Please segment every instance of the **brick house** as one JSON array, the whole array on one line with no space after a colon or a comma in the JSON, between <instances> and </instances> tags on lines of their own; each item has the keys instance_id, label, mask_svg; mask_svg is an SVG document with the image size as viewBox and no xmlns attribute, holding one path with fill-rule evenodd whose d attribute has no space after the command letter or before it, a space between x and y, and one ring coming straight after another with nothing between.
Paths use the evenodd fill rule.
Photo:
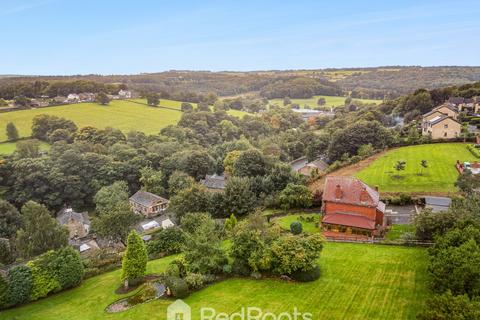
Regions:
<instances>
[{"instance_id":1,"label":"brick house","mask_svg":"<svg viewBox=\"0 0 480 320\"><path fill-rule=\"evenodd\" d=\"M135 213L140 214L148 218L164 213L168 207L168 200L164 198L149 192L138 190L134 195L130 197L129 201L132 209Z\"/></svg>"},{"instance_id":2,"label":"brick house","mask_svg":"<svg viewBox=\"0 0 480 320\"><path fill-rule=\"evenodd\" d=\"M384 219L385 205L379 198L379 193L358 179L351 177L330 177L326 178L322 202L323 202L322 209L323 213L322 224L322 229L326 237L341 237L346 236L371 237L380 235L386 224L386 219Z\"/></svg>"}]
</instances>

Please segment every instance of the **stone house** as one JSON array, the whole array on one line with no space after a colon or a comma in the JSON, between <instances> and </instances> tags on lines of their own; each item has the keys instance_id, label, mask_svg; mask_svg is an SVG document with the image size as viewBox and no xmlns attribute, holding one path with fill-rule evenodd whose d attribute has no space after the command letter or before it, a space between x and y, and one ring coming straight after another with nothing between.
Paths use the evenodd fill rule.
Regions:
<instances>
[{"instance_id":1,"label":"stone house","mask_svg":"<svg viewBox=\"0 0 480 320\"><path fill-rule=\"evenodd\" d=\"M134 195L130 197L129 201L132 209L135 213L140 214L148 218L159 215L160 214L165 213L168 207L168 200L164 198L149 192L138 190Z\"/></svg>"}]
</instances>

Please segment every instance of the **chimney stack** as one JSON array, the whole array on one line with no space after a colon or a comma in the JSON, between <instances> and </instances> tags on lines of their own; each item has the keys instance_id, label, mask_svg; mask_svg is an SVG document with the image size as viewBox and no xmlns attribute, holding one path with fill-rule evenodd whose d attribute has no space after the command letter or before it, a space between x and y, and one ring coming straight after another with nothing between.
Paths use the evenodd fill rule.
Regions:
<instances>
[{"instance_id":1,"label":"chimney stack","mask_svg":"<svg viewBox=\"0 0 480 320\"><path fill-rule=\"evenodd\" d=\"M335 197L338 201L339 200L343 197L343 192L341 187L339 184L336 186L335 193Z\"/></svg>"},{"instance_id":2,"label":"chimney stack","mask_svg":"<svg viewBox=\"0 0 480 320\"><path fill-rule=\"evenodd\" d=\"M370 197L366 189L366 187L363 187L363 188L360 194L360 202L365 203L370 199Z\"/></svg>"}]
</instances>

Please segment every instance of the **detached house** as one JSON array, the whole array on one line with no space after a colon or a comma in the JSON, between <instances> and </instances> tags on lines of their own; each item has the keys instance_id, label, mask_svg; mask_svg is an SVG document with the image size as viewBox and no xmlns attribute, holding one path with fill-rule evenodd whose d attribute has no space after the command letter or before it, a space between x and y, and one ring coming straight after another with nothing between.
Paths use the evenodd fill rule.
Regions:
<instances>
[{"instance_id":1,"label":"detached house","mask_svg":"<svg viewBox=\"0 0 480 320\"><path fill-rule=\"evenodd\" d=\"M307 158L306 157L302 157L291 162L290 163L292 170L298 173L308 177L312 175L312 173L314 173L319 174L323 172L328 168L328 164L322 159L324 158L318 158L313 161L309 162Z\"/></svg>"},{"instance_id":2,"label":"detached house","mask_svg":"<svg viewBox=\"0 0 480 320\"><path fill-rule=\"evenodd\" d=\"M456 107L452 104L447 103L433 109L433 110L427 113L422 116L422 135L426 136L430 136L434 139L450 139L459 137L461 132L461 124L457 121L458 117L458 111Z\"/></svg>"},{"instance_id":3,"label":"detached house","mask_svg":"<svg viewBox=\"0 0 480 320\"><path fill-rule=\"evenodd\" d=\"M76 212L70 207L66 207L60 211L57 215L57 220L61 225L66 226L69 232L69 239L71 244L76 242L78 240L87 237L89 233L90 229L90 220L89 216L87 212L80 213Z\"/></svg>"},{"instance_id":4,"label":"detached house","mask_svg":"<svg viewBox=\"0 0 480 320\"><path fill-rule=\"evenodd\" d=\"M225 189L227 180L225 176L226 175L220 175L215 174L211 175L206 175L205 179L201 179L200 183L212 191L222 191Z\"/></svg>"},{"instance_id":5,"label":"detached house","mask_svg":"<svg viewBox=\"0 0 480 320\"><path fill-rule=\"evenodd\" d=\"M149 192L140 190L130 197L129 201L132 209L135 213L143 215L148 218L161 214L165 212L168 206L168 200L164 198Z\"/></svg>"},{"instance_id":6,"label":"detached house","mask_svg":"<svg viewBox=\"0 0 480 320\"><path fill-rule=\"evenodd\" d=\"M385 204L380 200L378 191L373 189L358 179L351 177L327 177L323 195L323 203L322 210L324 213L322 220L322 226L323 232L326 237L343 237L348 236L370 238L380 234L386 224L386 219L384 219L385 209Z\"/></svg>"}]
</instances>

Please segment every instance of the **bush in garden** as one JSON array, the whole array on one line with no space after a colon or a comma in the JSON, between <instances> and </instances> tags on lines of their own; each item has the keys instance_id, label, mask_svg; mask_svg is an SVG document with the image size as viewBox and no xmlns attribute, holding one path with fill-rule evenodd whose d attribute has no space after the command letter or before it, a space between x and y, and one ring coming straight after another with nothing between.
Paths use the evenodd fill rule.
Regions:
<instances>
[{"instance_id":1,"label":"bush in garden","mask_svg":"<svg viewBox=\"0 0 480 320\"><path fill-rule=\"evenodd\" d=\"M300 282L308 282L316 280L320 277L320 268L317 266L313 268L306 271L298 271L294 272L289 276L293 279Z\"/></svg>"},{"instance_id":2,"label":"bush in garden","mask_svg":"<svg viewBox=\"0 0 480 320\"><path fill-rule=\"evenodd\" d=\"M30 269L32 274L32 288L30 296L30 300L34 301L38 299L46 296L52 292L58 291L61 289L61 285L55 276L54 271L49 267L49 263L52 261L52 257L53 251L50 251L27 263L27 265Z\"/></svg>"},{"instance_id":3,"label":"bush in garden","mask_svg":"<svg viewBox=\"0 0 480 320\"><path fill-rule=\"evenodd\" d=\"M78 285L82 281L84 274L84 267L80 255L76 250L71 247L65 247L61 249L54 252L53 260L50 266L53 270L55 277L60 283L61 289L65 289L73 287Z\"/></svg>"},{"instance_id":4,"label":"bush in garden","mask_svg":"<svg viewBox=\"0 0 480 320\"><path fill-rule=\"evenodd\" d=\"M185 236L183 231L179 228L174 227L165 229L153 235L153 239L147 243L147 251L149 255L167 254L168 255L177 253L181 252L183 247L185 244Z\"/></svg>"},{"instance_id":5,"label":"bush in garden","mask_svg":"<svg viewBox=\"0 0 480 320\"><path fill-rule=\"evenodd\" d=\"M175 277L168 277L166 281L167 286L170 290L170 292L173 297L181 299L187 297L189 293L188 288L188 286L185 280L181 278Z\"/></svg>"},{"instance_id":6,"label":"bush in garden","mask_svg":"<svg viewBox=\"0 0 480 320\"><path fill-rule=\"evenodd\" d=\"M25 303L29 301L32 288L32 273L29 267L23 265L15 266L9 269L7 277L10 285L9 294L9 300L11 305L16 305Z\"/></svg>"},{"instance_id":7,"label":"bush in garden","mask_svg":"<svg viewBox=\"0 0 480 320\"><path fill-rule=\"evenodd\" d=\"M295 221L290 224L290 230L292 234L297 235L301 234L303 230L303 228L302 223L298 221Z\"/></svg>"},{"instance_id":8,"label":"bush in garden","mask_svg":"<svg viewBox=\"0 0 480 320\"><path fill-rule=\"evenodd\" d=\"M165 275L169 277L180 277L180 273L179 268L177 265L178 264L170 263L167 267L165 271Z\"/></svg>"},{"instance_id":9,"label":"bush in garden","mask_svg":"<svg viewBox=\"0 0 480 320\"><path fill-rule=\"evenodd\" d=\"M462 295L454 296L449 290L445 293L440 295L435 295L427 300L426 306L423 312L418 317L418 319L425 320L454 319L480 319L480 301L476 300L470 300L468 295Z\"/></svg>"},{"instance_id":10,"label":"bush in garden","mask_svg":"<svg viewBox=\"0 0 480 320\"><path fill-rule=\"evenodd\" d=\"M199 289L203 287L205 283L205 279L204 275L197 273L187 273L186 277L184 278L190 290L194 290Z\"/></svg>"},{"instance_id":11,"label":"bush in garden","mask_svg":"<svg viewBox=\"0 0 480 320\"><path fill-rule=\"evenodd\" d=\"M232 272L232 266L228 264L227 264L223 266L223 272L226 274L231 274Z\"/></svg>"},{"instance_id":12,"label":"bush in garden","mask_svg":"<svg viewBox=\"0 0 480 320\"><path fill-rule=\"evenodd\" d=\"M251 272L251 270L249 266L239 259L235 259L232 264L232 272L235 274L243 276L248 276Z\"/></svg>"},{"instance_id":13,"label":"bush in garden","mask_svg":"<svg viewBox=\"0 0 480 320\"><path fill-rule=\"evenodd\" d=\"M6 308L9 304L9 285L6 278L0 273L0 309Z\"/></svg>"}]
</instances>

